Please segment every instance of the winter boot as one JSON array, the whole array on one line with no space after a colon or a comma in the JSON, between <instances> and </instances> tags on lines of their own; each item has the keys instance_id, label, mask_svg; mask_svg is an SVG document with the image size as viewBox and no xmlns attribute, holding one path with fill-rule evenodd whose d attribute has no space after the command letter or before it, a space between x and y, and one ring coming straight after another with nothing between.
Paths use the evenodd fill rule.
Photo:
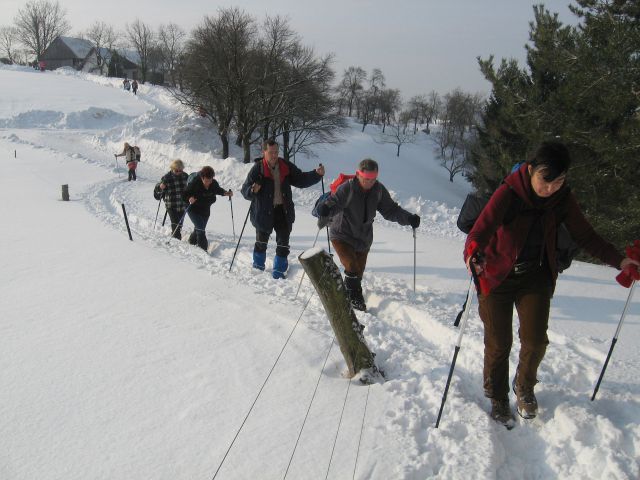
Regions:
<instances>
[{"instance_id":1,"label":"winter boot","mask_svg":"<svg viewBox=\"0 0 640 480\"><path fill-rule=\"evenodd\" d=\"M262 252L256 251L254 249L253 256L253 268L263 271L264 271L265 267L266 256L266 252Z\"/></svg>"},{"instance_id":2,"label":"winter boot","mask_svg":"<svg viewBox=\"0 0 640 480\"><path fill-rule=\"evenodd\" d=\"M286 274L288 269L288 261L286 256L276 255L274 259L273 266L273 270L272 275L274 279L282 279L286 278Z\"/></svg>"},{"instance_id":3,"label":"winter boot","mask_svg":"<svg viewBox=\"0 0 640 480\"><path fill-rule=\"evenodd\" d=\"M500 424L504 426L510 431L515 425L515 418L511 410L509 401L508 397L504 397L506 398L498 399L492 398L491 401L492 408L490 414L491 418Z\"/></svg>"},{"instance_id":4,"label":"winter boot","mask_svg":"<svg viewBox=\"0 0 640 480\"><path fill-rule=\"evenodd\" d=\"M362 311L366 311L366 306L362 292L361 282L361 278L354 274L349 272L345 272L345 284L351 305L354 309Z\"/></svg>"},{"instance_id":5,"label":"winter boot","mask_svg":"<svg viewBox=\"0 0 640 480\"><path fill-rule=\"evenodd\" d=\"M537 400L535 396L533 386L529 387L517 384L517 374L513 381L512 386L517 398L517 411L520 416L525 419L531 419L537 417L538 405Z\"/></svg>"},{"instance_id":6,"label":"winter boot","mask_svg":"<svg viewBox=\"0 0 640 480\"><path fill-rule=\"evenodd\" d=\"M197 245L197 235L195 230L193 231L192 231L189 237L188 242L191 245Z\"/></svg>"}]
</instances>

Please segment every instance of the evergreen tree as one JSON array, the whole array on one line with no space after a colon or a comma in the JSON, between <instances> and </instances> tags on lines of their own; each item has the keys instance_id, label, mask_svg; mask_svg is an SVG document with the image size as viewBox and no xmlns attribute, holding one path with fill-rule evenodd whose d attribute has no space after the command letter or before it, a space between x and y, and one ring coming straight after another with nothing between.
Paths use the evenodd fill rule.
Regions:
<instances>
[{"instance_id":1,"label":"evergreen tree","mask_svg":"<svg viewBox=\"0 0 640 480\"><path fill-rule=\"evenodd\" d=\"M640 145L638 110L640 106L640 34L639 7L632 1L578 0L571 10L580 19L576 27L562 25L557 16L540 6L534 7L534 19L530 27L530 43L527 47L527 69L520 69L514 60L503 60L498 68L494 68L492 56L487 60L479 59L481 71L493 86L490 99L483 112L483 119L472 161L474 168L470 175L475 186L482 190L495 188L513 164L528 157L542 140L559 139L568 145L573 154L574 164L570 172L569 181L586 214L597 230L620 245L640 236L640 199L637 192Z\"/></svg>"}]
</instances>

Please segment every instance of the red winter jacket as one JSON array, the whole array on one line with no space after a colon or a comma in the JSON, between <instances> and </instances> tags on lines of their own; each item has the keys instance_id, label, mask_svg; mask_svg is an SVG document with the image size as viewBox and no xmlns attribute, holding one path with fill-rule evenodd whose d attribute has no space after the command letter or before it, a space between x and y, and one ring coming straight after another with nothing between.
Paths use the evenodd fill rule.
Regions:
<instances>
[{"instance_id":1,"label":"red winter jacket","mask_svg":"<svg viewBox=\"0 0 640 480\"><path fill-rule=\"evenodd\" d=\"M484 272L479 276L481 293L486 295L503 282L512 270L518 256L523 247L535 217L532 213L536 210L541 211L544 231L544 246L547 256L541 254L541 258L547 258L552 276L554 289L558 274L556 262L557 225L564 222L574 242L593 256L618 270L623 257L614 247L599 236L585 218L574 195L566 184L557 192L547 199L539 199L536 207L533 200L536 196L532 188L527 163L507 177L504 182L494 193L476 221L466 240L464 255L465 263L469 255L479 251L484 254ZM522 206L511 222L505 225L503 221L516 195L520 198Z\"/></svg>"}]
</instances>

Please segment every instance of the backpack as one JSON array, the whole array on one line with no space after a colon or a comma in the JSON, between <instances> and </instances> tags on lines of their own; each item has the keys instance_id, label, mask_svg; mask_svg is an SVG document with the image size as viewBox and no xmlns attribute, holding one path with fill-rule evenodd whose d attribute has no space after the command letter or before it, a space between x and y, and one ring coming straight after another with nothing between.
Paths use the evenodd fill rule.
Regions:
<instances>
[{"instance_id":1,"label":"backpack","mask_svg":"<svg viewBox=\"0 0 640 480\"><path fill-rule=\"evenodd\" d=\"M138 146L134 146L133 148L136 162L139 162L141 158L141 154L140 149Z\"/></svg>"},{"instance_id":2,"label":"backpack","mask_svg":"<svg viewBox=\"0 0 640 480\"><path fill-rule=\"evenodd\" d=\"M349 180L355 177L355 175L340 173L339 175L330 185L329 191L322 194L319 197L316 201L312 210L312 215L317 218L321 218L317 211L317 209L320 205L324 204L329 197L336 192L337 188L344 183ZM350 202L351 196L347 200L347 204Z\"/></svg>"},{"instance_id":3,"label":"backpack","mask_svg":"<svg viewBox=\"0 0 640 480\"><path fill-rule=\"evenodd\" d=\"M460 211L457 221L457 226L463 233L468 234L485 206L489 201L491 194L470 193L467 196ZM573 241L569 232L564 223L560 223L557 228L556 251L556 260L558 272L561 273L571 265L572 261L579 249L578 245ZM504 218L504 224L510 223L516 216L519 212L522 205L520 198L516 196L517 201L512 203Z\"/></svg>"},{"instance_id":4,"label":"backpack","mask_svg":"<svg viewBox=\"0 0 640 480\"><path fill-rule=\"evenodd\" d=\"M186 186L188 186L187 187L192 184L195 180L195 179L199 177L199 172L194 172L188 175Z\"/></svg>"}]
</instances>

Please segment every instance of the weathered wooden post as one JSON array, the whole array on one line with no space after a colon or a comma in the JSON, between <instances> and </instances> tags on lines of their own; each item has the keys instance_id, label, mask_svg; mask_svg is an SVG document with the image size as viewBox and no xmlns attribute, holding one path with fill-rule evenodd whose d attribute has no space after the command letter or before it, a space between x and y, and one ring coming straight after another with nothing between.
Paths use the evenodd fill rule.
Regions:
<instances>
[{"instance_id":1,"label":"weathered wooden post","mask_svg":"<svg viewBox=\"0 0 640 480\"><path fill-rule=\"evenodd\" d=\"M372 381L371 377L381 374L374 362L374 354L368 349L362 332L364 328L358 321L348 299L346 291L340 271L329 254L321 248L315 247L302 253L298 258L318 294L326 312L347 365L350 379L362 370L370 369L369 375L365 374L361 380L365 382Z\"/></svg>"},{"instance_id":2,"label":"weathered wooden post","mask_svg":"<svg viewBox=\"0 0 640 480\"><path fill-rule=\"evenodd\" d=\"M62 184L62 200L65 201L70 201L69 192L68 184L64 184L63 186Z\"/></svg>"}]
</instances>

